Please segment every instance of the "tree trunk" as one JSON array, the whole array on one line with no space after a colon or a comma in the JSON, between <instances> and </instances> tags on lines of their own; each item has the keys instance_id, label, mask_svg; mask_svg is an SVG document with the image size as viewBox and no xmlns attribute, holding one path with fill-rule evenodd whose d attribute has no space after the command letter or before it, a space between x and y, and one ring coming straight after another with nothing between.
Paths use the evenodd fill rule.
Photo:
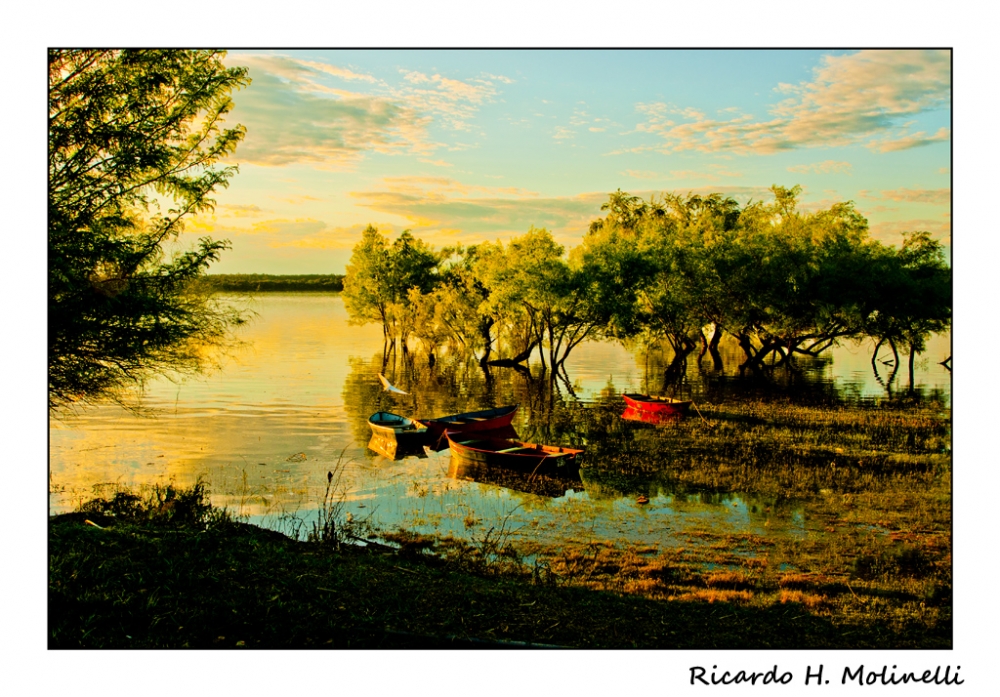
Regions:
<instances>
[{"instance_id":1,"label":"tree trunk","mask_svg":"<svg viewBox=\"0 0 1000 697\"><path fill-rule=\"evenodd\" d=\"M491 329L494 323L494 320L490 318L485 318L480 322L479 327L481 337L483 338L485 347L483 356L480 360L480 364L484 366L489 362L489 357L492 351L492 345L493 341L491 333Z\"/></svg>"},{"instance_id":2,"label":"tree trunk","mask_svg":"<svg viewBox=\"0 0 1000 697\"><path fill-rule=\"evenodd\" d=\"M498 366L512 366L520 364L527 360L537 344L537 342L532 342L525 350L513 357L508 359L499 359L491 361L488 361L488 364Z\"/></svg>"},{"instance_id":3,"label":"tree trunk","mask_svg":"<svg viewBox=\"0 0 1000 697\"><path fill-rule=\"evenodd\" d=\"M716 370L723 370L724 366L718 347L722 337L722 330L720 326L715 324L712 337L709 342L708 349L713 361L713 368Z\"/></svg>"}]
</instances>

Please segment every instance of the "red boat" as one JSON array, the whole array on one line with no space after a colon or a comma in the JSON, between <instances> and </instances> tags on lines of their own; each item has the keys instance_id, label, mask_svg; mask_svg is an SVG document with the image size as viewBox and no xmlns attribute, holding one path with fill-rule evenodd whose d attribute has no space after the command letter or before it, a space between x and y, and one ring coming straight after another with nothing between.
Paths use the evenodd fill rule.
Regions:
<instances>
[{"instance_id":1,"label":"red boat","mask_svg":"<svg viewBox=\"0 0 1000 697\"><path fill-rule=\"evenodd\" d=\"M427 427L429 436L432 441L441 437L446 430L455 433L462 433L495 430L510 426L519 405L513 405L431 419L417 420L422 424Z\"/></svg>"},{"instance_id":2,"label":"red boat","mask_svg":"<svg viewBox=\"0 0 1000 697\"><path fill-rule=\"evenodd\" d=\"M667 414L675 414L679 415L687 413L692 402L680 400L674 398L648 395L625 393L623 397L627 405L639 410Z\"/></svg>"},{"instance_id":3,"label":"red boat","mask_svg":"<svg viewBox=\"0 0 1000 697\"><path fill-rule=\"evenodd\" d=\"M683 418L683 414L674 412L651 411L639 409L628 405L621 415L621 419L656 425L669 425L678 423Z\"/></svg>"},{"instance_id":4,"label":"red boat","mask_svg":"<svg viewBox=\"0 0 1000 697\"><path fill-rule=\"evenodd\" d=\"M577 449L535 444L514 440L491 438L476 438L467 434L459 434L446 431L446 436L453 456L470 463L500 466L540 474L574 467L576 456L585 451Z\"/></svg>"}]
</instances>

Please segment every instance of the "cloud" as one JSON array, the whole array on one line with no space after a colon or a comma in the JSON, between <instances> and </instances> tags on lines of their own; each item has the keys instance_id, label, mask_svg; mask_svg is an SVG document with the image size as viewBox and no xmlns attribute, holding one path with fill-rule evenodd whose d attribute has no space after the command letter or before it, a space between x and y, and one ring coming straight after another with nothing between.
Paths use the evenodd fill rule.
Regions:
<instances>
[{"instance_id":1,"label":"cloud","mask_svg":"<svg viewBox=\"0 0 1000 697\"><path fill-rule=\"evenodd\" d=\"M620 173L624 176L639 179L658 179L665 178L666 175L651 171L630 170L630 169Z\"/></svg>"},{"instance_id":2,"label":"cloud","mask_svg":"<svg viewBox=\"0 0 1000 697\"><path fill-rule=\"evenodd\" d=\"M254 204L221 204L216 208L219 211L233 217L253 217L265 214L270 211L265 210Z\"/></svg>"},{"instance_id":3,"label":"cloud","mask_svg":"<svg viewBox=\"0 0 1000 697\"><path fill-rule=\"evenodd\" d=\"M895 190L883 190L878 195L864 189L859 192L860 197L875 200L887 200L905 202L940 204L951 204L951 188L927 189L912 189L902 188Z\"/></svg>"},{"instance_id":4,"label":"cloud","mask_svg":"<svg viewBox=\"0 0 1000 697\"><path fill-rule=\"evenodd\" d=\"M656 136L659 143L639 148L667 153L687 151L771 154L798 148L852 145L868 141L869 147L884 152L918 146L949 138L946 128L929 137L925 133L909 134L904 120L927 111L948 108L950 99L950 50L868 50L841 56L824 56L811 81L793 85L780 83L775 91L789 96L773 106L770 119L762 120L746 113L736 113L729 119L713 119L694 109L659 102L636 104L636 110L646 118L634 131Z\"/></svg>"},{"instance_id":5,"label":"cloud","mask_svg":"<svg viewBox=\"0 0 1000 697\"><path fill-rule=\"evenodd\" d=\"M498 94L498 90L491 82L479 80L468 82L436 74L431 76L417 72L400 69L406 83L390 89L391 96L415 110L432 115L438 122L454 130L461 131L470 130L468 122L478 111L478 106L492 100Z\"/></svg>"},{"instance_id":6,"label":"cloud","mask_svg":"<svg viewBox=\"0 0 1000 697\"><path fill-rule=\"evenodd\" d=\"M247 135L233 157L236 161L260 165L285 165L298 162L307 162L334 169L351 168L369 152L430 154L436 146L426 136L430 118L388 99L363 96L335 99L291 88L274 74L250 69L254 84L236 98L232 118L247 125Z\"/></svg>"},{"instance_id":7,"label":"cloud","mask_svg":"<svg viewBox=\"0 0 1000 697\"><path fill-rule=\"evenodd\" d=\"M436 150L449 146L430 137L429 129L433 123L455 131L469 130L468 121L476 114L480 105L494 98L498 89L491 83L467 82L445 76L403 71L402 81L397 85L339 66L281 55L231 54L226 63L248 66L253 84L236 95L230 120L245 124L248 133L232 158L237 162L273 166L306 162L330 169L351 170L368 154L415 154L429 159ZM364 93L342 83L364 86Z\"/></svg>"},{"instance_id":8,"label":"cloud","mask_svg":"<svg viewBox=\"0 0 1000 697\"><path fill-rule=\"evenodd\" d=\"M815 173L831 173L852 174L852 166L849 162L829 160L824 161L815 163L790 166L786 169L790 172L802 174Z\"/></svg>"},{"instance_id":9,"label":"cloud","mask_svg":"<svg viewBox=\"0 0 1000 697\"><path fill-rule=\"evenodd\" d=\"M297 236L291 239L282 239L271 241L269 246L275 248L331 249L352 249L361 238L363 230L367 227L367 223L350 226L330 227L324 226L303 236ZM384 232L390 230L392 226L384 225L378 227Z\"/></svg>"},{"instance_id":10,"label":"cloud","mask_svg":"<svg viewBox=\"0 0 1000 697\"><path fill-rule=\"evenodd\" d=\"M951 229L950 218L943 216L939 219L914 219L898 221L887 221L870 225L869 231L873 238L886 243L895 244L901 243L905 232L926 231L933 237L945 244L951 244Z\"/></svg>"},{"instance_id":11,"label":"cloud","mask_svg":"<svg viewBox=\"0 0 1000 697\"><path fill-rule=\"evenodd\" d=\"M361 205L379 213L397 215L407 220L414 230L424 235L459 237L466 242L492 239L499 236L524 234L531 226L547 228L555 234L583 234L591 221L601 215L600 206L607 198L608 193L592 193L569 197L543 198L534 193L519 189L470 186L442 177L391 178L384 181L384 188L350 193Z\"/></svg>"},{"instance_id":12,"label":"cloud","mask_svg":"<svg viewBox=\"0 0 1000 697\"><path fill-rule=\"evenodd\" d=\"M572 130L566 127L560 126L555 127L555 133L553 136L554 139L559 140L569 140L574 138L574 134Z\"/></svg>"},{"instance_id":13,"label":"cloud","mask_svg":"<svg viewBox=\"0 0 1000 697\"><path fill-rule=\"evenodd\" d=\"M253 223L249 230L242 230L240 234L264 234L276 237L283 238L294 236L312 235L326 228L326 223L310 218L300 218L295 220L283 219L274 219Z\"/></svg>"},{"instance_id":14,"label":"cloud","mask_svg":"<svg viewBox=\"0 0 1000 697\"><path fill-rule=\"evenodd\" d=\"M504 84L512 84L516 81L508 77L501 75L495 75L487 73L483 73L482 77L490 80L494 80L500 82Z\"/></svg>"},{"instance_id":15,"label":"cloud","mask_svg":"<svg viewBox=\"0 0 1000 697\"><path fill-rule=\"evenodd\" d=\"M324 201L324 198L305 194L300 194L284 197L270 197L276 200L295 205L300 205L309 202L317 202Z\"/></svg>"},{"instance_id":16,"label":"cloud","mask_svg":"<svg viewBox=\"0 0 1000 697\"><path fill-rule=\"evenodd\" d=\"M909 135L904 133L894 137L892 136L878 140L874 140L866 144L868 148L882 152L899 151L932 144L932 143L950 140L950 129L942 127L933 136L928 136L922 131Z\"/></svg>"}]
</instances>

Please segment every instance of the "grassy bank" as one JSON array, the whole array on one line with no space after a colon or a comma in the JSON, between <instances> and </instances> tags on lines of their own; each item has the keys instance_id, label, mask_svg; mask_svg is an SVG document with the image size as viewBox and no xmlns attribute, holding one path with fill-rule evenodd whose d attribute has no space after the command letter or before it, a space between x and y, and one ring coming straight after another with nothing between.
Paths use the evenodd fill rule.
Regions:
<instances>
[{"instance_id":1,"label":"grassy bank","mask_svg":"<svg viewBox=\"0 0 1000 697\"><path fill-rule=\"evenodd\" d=\"M538 645L585 648L947 648L951 646L950 595L914 585L889 589L885 580L934 573L913 551L863 560L851 577L783 572L767 562L767 545L758 540L719 540L714 553L726 555L740 544L759 545L760 554L734 559L735 568L709 570L682 549L657 553L594 543L534 557L531 565L495 530L470 543L395 533L365 547L347 544L349 531L330 518L316 522L306 542L245 524L208 504L203 486L192 490L154 489L139 495L126 492L85 504L80 511L49 520L49 642L51 648L515 648Z\"/></svg>"}]
</instances>

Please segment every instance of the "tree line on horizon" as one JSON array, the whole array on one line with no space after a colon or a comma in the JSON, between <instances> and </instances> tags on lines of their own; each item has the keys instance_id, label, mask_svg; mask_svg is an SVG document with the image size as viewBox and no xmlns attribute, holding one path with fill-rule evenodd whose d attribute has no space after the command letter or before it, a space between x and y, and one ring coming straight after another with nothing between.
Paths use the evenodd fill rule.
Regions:
<instances>
[{"instance_id":1,"label":"tree line on horizon","mask_svg":"<svg viewBox=\"0 0 1000 697\"><path fill-rule=\"evenodd\" d=\"M797 355L817 356L842 341L872 338L876 352L887 344L899 362L899 350L908 350L911 374L915 355L924 350L928 336L951 327L952 275L941 243L922 231L907 233L898 248L871 238L867 221L848 201L809 214L798 209L799 187L772 186L773 201L738 202L721 194L664 194L645 200L620 190L610 195L580 244L567 252L546 229L533 228L509 241L435 249L405 230L393 242L370 225L352 252L344 282L344 301L352 324L381 323L386 343L421 346L432 363L440 346L472 351L483 364L522 365L537 349L544 369L560 370L572 350L587 338L663 340L673 349L674 361L682 361L699 346L721 362L716 350L722 337L729 334L744 351L743 370L787 363Z\"/></svg>"}]
</instances>

